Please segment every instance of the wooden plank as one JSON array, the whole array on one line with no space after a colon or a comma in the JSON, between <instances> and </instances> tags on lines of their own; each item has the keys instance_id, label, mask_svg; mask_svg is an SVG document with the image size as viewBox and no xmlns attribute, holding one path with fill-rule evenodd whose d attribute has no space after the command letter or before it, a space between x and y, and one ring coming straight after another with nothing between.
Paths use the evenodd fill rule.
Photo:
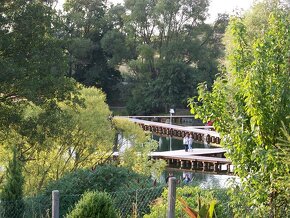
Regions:
<instances>
[{"instance_id":1,"label":"wooden plank","mask_svg":"<svg viewBox=\"0 0 290 218\"><path fill-rule=\"evenodd\" d=\"M172 129L180 131L191 132L198 133L206 135L208 135L216 137L220 137L218 132L207 130L198 128L194 126L187 127L183 126L181 126L170 124L156 122L143 120L132 118L127 118L131 121L140 124L144 124L144 125L160 127Z\"/></svg>"},{"instance_id":2,"label":"wooden plank","mask_svg":"<svg viewBox=\"0 0 290 218\"><path fill-rule=\"evenodd\" d=\"M228 159L224 158L211 157L203 156L152 156L153 158L168 159L172 159L182 161L196 161L205 162L218 163L225 164L229 164L233 163Z\"/></svg>"},{"instance_id":3,"label":"wooden plank","mask_svg":"<svg viewBox=\"0 0 290 218\"><path fill-rule=\"evenodd\" d=\"M221 154L226 153L226 150L222 148L212 148L208 149L204 148L195 148L191 150L193 151L186 152L183 150L166 151L158 152L151 152L150 156L151 155L160 156L165 155L169 156L180 155L188 156L195 155L204 155Z\"/></svg>"}]
</instances>

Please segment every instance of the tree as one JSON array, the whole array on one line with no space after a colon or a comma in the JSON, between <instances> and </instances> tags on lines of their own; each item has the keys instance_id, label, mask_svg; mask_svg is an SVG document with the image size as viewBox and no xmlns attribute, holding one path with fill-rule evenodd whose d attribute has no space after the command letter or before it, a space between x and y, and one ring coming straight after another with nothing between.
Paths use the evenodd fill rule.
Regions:
<instances>
[{"instance_id":1,"label":"tree","mask_svg":"<svg viewBox=\"0 0 290 218\"><path fill-rule=\"evenodd\" d=\"M43 104L48 100L56 98L62 101L71 97L71 92L75 90L75 84L72 80L65 77L66 64L61 40L56 37L57 29L59 25L55 12L49 7L44 4L37 1L8 1L1 5L3 19L1 19L1 43L0 47L1 51L1 59L0 63L1 69L1 76L0 101L5 102L18 97L18 101L23 98L36 104Z\"/></svg>"},{"instance_id":2,"label":"tree","mask_svg":"<svg viewBox=\"0 0 290 218\"><path fill-rule=\"evenodd\" d=\"M6 181L4 185L3 189L1 193L2 208L4 217L10 218L17 217L22 217L24 212L24 203L22 199L23 195L23 192L24 178L22 174L22 164L20 160L19 159L17 150L16 145L13 149L13 155L12 160L10 160L9 164L6 170Z\"/></svg>"},{"instance_id":3,"label":"tree","mask_svg":"<svg viewBox=\"0 0 290 218\"><path fill-rule=\"evenodd\" d=\"M31 134L37 139L34 145L35 149L31 149L25 154L31 158L26 162L25 169L27 181L26 186L26 191L32 193L39 191L46 184L51 180L57 180L66 173L82 168L92 168L107 161L108 157L113 153L113 145L115 133L110 122L109 117L111 113L105 101L105 95L101 90L94 88L83 88L80 92L80 96L83 100L83 105L68 105L63 102L58 102L58 106L61 110L50 113L45 113L44 118L42 112L36 113L30 111L37 111L37 107L27 108L27 120L46 120L42 122L53 123L53 128L42 126L35 127Z\"/></svg>"},{"instance_id":4,"label":"tree","mask_svg":"<svg viewBox=\"0 0 290 218\"><path fill-rule=\"evenodd\" d=\"M111 55L110 61L115 62L119 61L119 64L125 64L128 68L127 75L129 84L124 88L132 92L127 95L128 109L131 114L147 114L156 112L165 111L170 107L182 107L186 104L186 100L195 90L197 84L205 80L212 82L215 74L218 72L217 65L217 58L221 55L219 51L220 47L214 45L213 41L220 41L216 34L222 30L222 19L216 22L216 25L209 25L204 23L208 5L208 1L193 0L176 1L160 0L156 1L126 0L123 10L120 5L110 10L120 12L115 18L115 23L119 24L116 29L103 37L112 39L112 35L119 35L118 40L104 40L102 46L105 51ZM121 58L119 50L123 50L123 58ZM119 21L123 19L123 23ZM124 47L128 49L121 49Z\"/></svg>"},{"instance_id":5,"label":"tree","mask_svg":"<svg viewBox=\"0 0 290 218\"><path fill-rule=\"evenodd\" d=\"M23 110L31 103L45 109L43 111L48 113L53 110L58 110L55 103L57 101L70 101L77 98L77 90L75 81L65 77L66 63L61 41L56 37L59 24L56 14L52 9L43 3L36 1L17 1L5 1L1 6L1 13L2 17L1 21L0 64L1 69L0 92L0 136L4 141L8 133L15 138L18 132L18 139L26 141L27 137L24 133L32 130L22 131L31 128L30 124L22 120Z\"/></svg>"},{"instance_id":6,"label":"tree","mask_svg":"<svg viewBox=\"0 0 290 218\"><path fill-rule=\"evenodd\" d=\"M254 36L251 32L253 23L249 25L246 18L233 17L227 30L227 39L226 72L215 81L212 92L208 91L205 83L199 86L199 96L190 100L191 111L204 121L214 120L214 126L222 137L222 144L227 150L227 154L235 166L235 173L241 178L241 184L233 193L233 204L237 215L243 216L247 215L279 217L289 213L289 186L285 182L289 183L289 164L282 158L289 149L280 149L278 145L283 135L281 129L283 123L289 127L289 107L290 103L289 92L289 65L288 61L289 41L289 14L286 9L273 0L256 6L252 10L267 9L266 5L271 1L272 5L267 21L267 25L254 27L255 32L259 28L262 33Z\"/></svg>"},{"instance_id":7,"label":"tree","mask_svg":"<svg viewBox=\"0 0 290 218\"><path fill-rule=\"evenodd\" d=\"M67 64L63 48L63 42L59 37L59 18L54 10L46 3L39 1L24 1L16 0L14 1L4 1L0 8L1 13L0 18L0 25L1 32L0 39L0 64L1 70L0 75L0 144L1 156L0 160L2 166L7 166L8 160L10 156L11 147L16 146L23 163L33 160L35 151L39 151L43 149L48 149L42 143L45 139L45 133L52 135L61 134L60 130L55 124L55 120L59 119L60 109L56 102L60 101L70 104L76 104L80 102L78 98L78 89L75 81L69 78L65 77ZM39 130L45 130L42 134Z\"/></svg>"},{"instance_id":8,"label":"tree","mask_svg":"<svg viewBox=\"0 0 290 218\"><path fill-rule=\"evenodd\" d=\"M87 0L81 1L73 0L69 0L64 4L64 9L66 13L64 16L65 22L65 38L67 42L67 46L66 47L69 54L69 76L74 78L79 82L87 86L93 86L101 89L106 93L108 102L112 103L117 97L119 93L117 89L117 85L121 80L120 72L114 68L114 66L108 64L107 55L103 50L101 46L101 41L105 33L111 29L110 23L107 19L106 13L107 13L106 5L104 0Z\"/></svg>"},{"instance_id":9,"label":"tree","mask_svg":"<svg viewBox=\"0 0 290 218\"><path fill-rule=\"evenodd\" d=\"M90 168L107 161L113 151L115 130L110 119L111 113L106 102L106 97L100 89L92 88L85 88L72 79L65 76L68 65L62 25L60 18L52 8L45 3L37 1L6 1L0 7L1 13L0 20L1 24L0 57L1 72L0 87L0 166L7 166L11 155L10 146L17 146L23 165L26 180L23 191L27 194L37 193L48 181L58 179L66 173L81 168ZM105 57L100 46L100 40L107 27L103 18L106 10L103 2L75 1L68 1L67 6L67 21L73 33L74 54L85 54L93 48L92 54L97 56L91 59L93 64L90 69L100 67L95 61L104 61ZM108 78L103 76L104 81L109 82ZM84 50L77 50L78 46ZM86 64L80 66L87 68ZM81 16L79 20L75 16ZM144 154L143 159L148 158ZM145 171L148 175L148 167ZM105 68L109 66L106 62Z\"/></svg>"}]
</instances>

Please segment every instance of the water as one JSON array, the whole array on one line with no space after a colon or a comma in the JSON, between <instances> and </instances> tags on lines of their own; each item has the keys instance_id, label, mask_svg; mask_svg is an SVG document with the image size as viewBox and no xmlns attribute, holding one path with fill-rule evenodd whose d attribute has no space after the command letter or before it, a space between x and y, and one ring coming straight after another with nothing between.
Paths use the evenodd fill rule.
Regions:
<instances>
[{"instance_id":1,"label":"water","mask_svg":"<svg viewBox=\"0 0 290 218\"><path fill-rule=\"evenodd\" d=\"M212 189L217 188L225 188L230 186L230 183L231 179L236 179L238 178L234 176L224 175L211 174L198 172L193 172L189 170L173 169L171 168L170 170L166 169L161 176L160 182L165 183L166 177L170 174L168 173L172 173L175 178L176 176L178 183L186 184L182 181L185 177L185 175L188 175L191 181L186 185L196 185L202 188L208 188Z\"/></svg>"},{"instance_id":2,"label":"water","mask_svg":"<svg viewBox=\"0 0 290 218\"><path fill-rule=\"evenodd\" d=\"M165 180L169 173L173 173L173 176L177 178L180 183L182 183L183 179L184 178L186 174L190 177L191 181L188 185L194 184L199 186L203 188L223 188L228 187L229 183L228 181L232 178L236 178L234 176L226 175L221 175L206 173L199 172L195 172L185 169L171 168L165 170L160 178L161 182L165 182ZM174 138L157 136L158 135L153 135L153 139L154 139L159 142L159 145L157 151L171 151L184 149L182 140ZM208 148L212 147L211 145L207 145L195 142L194 142L192 146L194 148Z\"/></svg>"}]
</instances>

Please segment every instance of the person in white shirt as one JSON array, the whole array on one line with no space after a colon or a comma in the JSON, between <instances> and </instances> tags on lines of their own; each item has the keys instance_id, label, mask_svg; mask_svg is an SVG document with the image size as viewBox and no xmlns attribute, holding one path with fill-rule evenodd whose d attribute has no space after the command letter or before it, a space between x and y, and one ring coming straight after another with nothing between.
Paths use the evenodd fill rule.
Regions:
<instances>
[{"instance_id":1,"label":"person in white shirt","mask_svg":"<svg viewBox=\"0 0 290 218\"><path fill-rule=\"evenodd\" d=\"M186 133L183 139L183 143L185 150L185 152L188 152L188 146L189 142L188 144L189 140L188 133Z\"/></svg>"},{"instance_id":2,"label":"person in white shirt","mask_svg":"<svg viewBox=\"0 0 290 218\"><path fill-rule=\"evenodd\" d=\"M188 143L188 147L189 151L192 151L193 138L192 134L189 134Z\"/></svg>"}]
</instances>

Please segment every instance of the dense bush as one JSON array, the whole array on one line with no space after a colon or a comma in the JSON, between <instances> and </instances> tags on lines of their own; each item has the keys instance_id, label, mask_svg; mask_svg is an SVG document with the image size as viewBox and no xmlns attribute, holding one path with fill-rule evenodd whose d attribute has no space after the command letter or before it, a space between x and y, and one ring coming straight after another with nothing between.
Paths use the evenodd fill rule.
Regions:
<instances>
[{"instance_id":1,"label":"dense bush","mask_svg":"<svg viewBox=\"0 0 290 218\"><path fill-rule=\"evenodd\" d=\"M82 194L86 191L94 190L110 192L118 191L119 190L139 188L146 187L151 187L152 185L151 179L143 176L125 168L108 165L100 166L93 170L83 169L75 171L66 175L60 179L52 182L48 184L45 188L44 192L49 192L51 195L51 191L56 189L65 194Z\"/></svg>"},{"instance_id":2,"label":"dense bush","mask_svg":"<svg viewBox=\"0 0 290 218\"><path fill-rule=\"evenodd\" d=\"M80 201L76 204L74 208L67 216L67 218L78 218L89 217L93 218L96 217L117 218L117 214L113 207L112 200L109 196L109 195L103 192L86 192L82 197Z\"/></svg>"},{"instance_id":3,"label":"dense bush","mask_svg":"<svg viewBox=\"0 0 290 218\"><path fill-rule=\"evenodd\" d=\"M33 198L43 206L40 210L42 214L43 213L47 213L47 211L51 206L51 192L54 190L60 190L60 214L61 216L65 215L80 198L82 194L88 191L114 192L118 192L118 194L115 194L115 201L122 202L122 199L118 199L119 193L132 190L152 187L153 183L150 178L143 176L125 168L108 165L98 166L93 170L85 169L81 169L67 174L59 180L53 181L47 185L43 191L37 196ZM124 193L120 196L124 199ZM32 203L33 199L29 199ZM130 198L130 195L125 198Z\"/></svg>"}]
</instances>

